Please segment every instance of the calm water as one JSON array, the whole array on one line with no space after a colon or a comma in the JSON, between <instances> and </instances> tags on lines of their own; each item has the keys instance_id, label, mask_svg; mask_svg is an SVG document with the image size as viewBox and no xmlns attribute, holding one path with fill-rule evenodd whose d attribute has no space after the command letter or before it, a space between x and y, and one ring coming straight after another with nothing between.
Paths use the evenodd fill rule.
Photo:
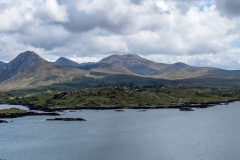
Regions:
<instances>
[{"instance_id":1,"label":"calm water","mask_svg":"<svg viewBox=\"0 0 240 160\"><path fill-rule=\"evenodd\" d=\"M198 109L194 112L182 112L173 109L157 110L149 110L145 112L138 112L138 110L125 110L125 112L85 110L74 112L67 112L61 117L80 117L88 120L85 122L58 122L46 121L45 119L50 117L28 117L13 119L13 123L4 124L0 124L0 158L4 158L8 160L31 160L35 159L40 160L148 160L224 160L228 159L235 160L240 159L240 103L238 102L232 104L212 107L207 109Z\"/></svg>"},{"instance_id":2,"label":"calm water","mask_svg":"<svg viewBox=\"0 0 240 160\"><path fill-rule=\"evenodd\" d=\"M18 108L26 110L30 110L26 107L21 105L12 105L0 104L0 109L4 109L13 108Z\"/></svg>"}]
</instances>

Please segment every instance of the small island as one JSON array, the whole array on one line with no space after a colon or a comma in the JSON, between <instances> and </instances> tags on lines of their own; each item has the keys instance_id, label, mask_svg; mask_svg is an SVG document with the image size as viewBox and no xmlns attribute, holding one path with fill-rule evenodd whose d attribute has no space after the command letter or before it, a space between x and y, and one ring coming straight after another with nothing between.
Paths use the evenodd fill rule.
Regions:
<instances>
[{"instance_id":1,"label":"small island","mask_svg":"<svg viewBox=\"0 0 240 160\"><path fill-rule=\"evenodd\" d=\"M79 118L56 118L52 119L45 119L48 121L87 121L85 119Z\"/></svg>"},{"instance_id":2,"label":"small island","mask_svg":"<svg viewBox=\"0 0 240 160\"><path fill-rule=\"evenodd\" d=\"M0 120L0 123L8 123L8 121L2 120Z\"/></svg>"},{"instance_id":3,"label":"small island","mask_svg":"<svg viewBox=\"0 0 240 160\"><path fill-rule=\"evenodd\" d=\"M192 108L188 107L182 107L178 110L181 111L194 111Z\"/></svg>"},{"instance_id":4,"label":"small island","mask_svg":"<svg viewBox=\"0 0 240 160\"><path fill-rule=\"evenodd\" d=\"M7 109L4 109L0 110L0 117L1 119L8 118L15 118L29 116L45 116L43 115L57 116L61 114L50 112L52 113L43 113L33 112L17 108L11 108Z\"/></svg>"}]
</instances>

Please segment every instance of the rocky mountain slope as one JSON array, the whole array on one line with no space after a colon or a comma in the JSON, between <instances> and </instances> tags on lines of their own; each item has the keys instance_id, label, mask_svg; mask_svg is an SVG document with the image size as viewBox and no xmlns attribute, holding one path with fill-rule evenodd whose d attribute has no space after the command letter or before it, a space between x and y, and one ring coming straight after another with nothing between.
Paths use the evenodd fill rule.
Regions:
<instances>
[{"instance_id":1,"label":"rocky mountain slope","mask_svg":"<svg viewBox=\"0 0 240 160\"><path fill-rule=\"evenodd\" d=\"M0 70L5 68L5 64L6 65L4 62L0 61Z\"/></svg>"},{"instance_id":2,"label":"rocky mountain slope","mask_svg":"<svg viewBox=\"0 0 240 160\"><path fill-rule=\"evenodd\" d=\"M33 52L28 51L23 53L22 53L18 55L15 59L8 63L6 65L4 70L2 70L0 80L0 82L10 78L21 73L25 71L31 66L38 62L42 62L46 61L39 56Z\"/></svg>"},{"instance_id":3,"label":"rocky mountain slope","mask_svg":"<svg viewBox=\"0 0 240 160\"><path fill-rule=\"evenodd\" d=\"M122 66L115 64L99 63L94 63L96 64L91 64L85 65L78 67L78 68L89 71L89 72L93 73L97 73L114 74L122 74L135 75L137 75L128 69Z\"/></svg>"},{"instance_id":4,"label":"rocky mountain slope","mask_svg":"<svg viewBox=\"0 0 240 160\"><path fill-rule=\"evenodd\" d=\"M0 72L0 90L18 89L25 88L32 88L42 86L46 86L55 83L59 83L69 81L74 77L81 76L87 76L88 72L79 69L64 67L60 67L58 66L54 63L49 62L43 59L39 56L36 53L27 51L18 55L17 57L10 62L6 64L6 68Z\"/></svg>"},{"instance_id":5,"label":"rocky mountain slope","mask_svg":"<svg viewBox=\"0 0 240 160\"><path fill-rule=\"evenodd\" d=\"M211 67L196 67L185 64L180 62L172 64L158 63L146 59L134 54L126 54L124 55L112 55L101 60L99 63L115 64L119 65L128 69L132 72L139 75L152 77L157 78L176 79L189 78L207 75L216 74L214 75L223 74L240 74L239 70L234 71L230 71Z\"/></svg>"},{"instance_id":6,"label":"rocky mountain slope","mask_svg":"<svg viewBox=\"0 0 240 160\"><path fill-rule=\"evenodd\" d=\"M235 76L240 74L240 71L236 70L237 71L232 71L226 70L210 67L196 67L185 64L180 62L172 64L158 63L141 57L135 54L127 54L121 55L116 54L109 56L96 63L78 64L77 68L82 69L88 71L92 73L115 74L120 74L137 75L143 77L161 78L170 79L179 79L190 78L209 75L219 76L220 75L228 76L233 74ZM58 64L62 66L67 66L76 67L76 65L71 65L73 61L65 59L66 64L60 63Z\"/></svg>"},{"instance_id":7,"label":"rocky mountain slope","mask_svg":"<svg viewBox=\"0 0 240 160\"><path fill-rule=\"evenodd\" d=\"M162 63L157 63L146 59L134 54L116 55L116 54L105 58L98 62L101 63L116 64L124 67L137 74L144 75L154 75L161 74L161 72L162 71L158 70L166 67L170 65Z\"/></svg>"}]
</instances>

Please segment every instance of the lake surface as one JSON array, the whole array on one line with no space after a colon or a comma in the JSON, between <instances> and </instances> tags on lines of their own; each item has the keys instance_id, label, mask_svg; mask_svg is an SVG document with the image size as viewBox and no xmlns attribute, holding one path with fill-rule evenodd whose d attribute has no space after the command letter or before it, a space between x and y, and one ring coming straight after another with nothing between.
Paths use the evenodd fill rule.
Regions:
<instances>
[{"instance_id":1,"label":"lake surface","mask_svg":"<svg viewBox=\"0 0 240 160\"><path fill-rule=\"evenodd\" d=\"M240 103L236 102L228 105L221 105L205 109L197 109L193 112L181 112L176 109L170 109L148 110L145 112L139 112L139 110L126 110L123 112L116 112L113 110L105 110L101 111L91 110L85 110L74 112L70 112L66 111L61 117L78 117L86 119L86 122L68 122L46 121L46 118L55 118L47 116L31 117L26 117L14 119L6 119L13 122L6 124L0 124L0 158L4 158L7 160L15 160L19 159L26 160L124 160L204 160L224 160L228 159L235 160L240 159Z\"/></svg>"}]
</instances>

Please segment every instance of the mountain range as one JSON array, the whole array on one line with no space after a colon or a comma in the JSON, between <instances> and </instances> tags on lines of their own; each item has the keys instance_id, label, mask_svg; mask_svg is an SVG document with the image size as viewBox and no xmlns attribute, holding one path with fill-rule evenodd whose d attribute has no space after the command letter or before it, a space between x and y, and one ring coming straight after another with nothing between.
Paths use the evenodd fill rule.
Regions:
<instances>
[{"instance_id":1,"label":"mountain range","mask_svg":"<svg viewBox=\"0 0 240 160\"><path fill-rule=\"evenodd\" d=\"M209 75L213 76L226 75L230 74L236 76L240 74L240 70L226 70L217 68L209 67L196 67L185 64L180 62L172 64L158 63L141 57L135 54L127 54L121 55L115 54L107 57L96 63L92 63L76 64L75 61L73 66L73 61L63 58L65 59L64 63L59 63L59 60L56 61L57 64L61 66L69 66L74 67L92 72L102 73L123 74L137 75L143 77L161 78L170 79L179 79L190 78Z\"/></svg>"},{"instance_id":2,"label":"mountain range","mask_svg":"<svg viewBox=\"0 0 240 160\"><path fill-rule=\"evenodd\" d=\"M174 79L198 78L209 77L215 77L228 78L230 77L239 78L240 70L225 70L217 68L207 67L195 67L180 62L172 64L159 63L151 61L134 54L127 54L121 55L115 54L105 58L98 62L94 63L92 62L80 64L64 57L59 58L56 62L48 62L35 53L30 51L22 52L14 59L8 63L0 62L0 90L24 89L29 88L34 88L52 85L53 84L69 83L73 82L83 83L81 82L88 83L90 78L95 83L106 81L110 83L119 81L124 82L131 82L131 79L134 79L134 82L141 81L142 79L146 80L155 79L153 80Z\"/></svg>"}]
</instances>

